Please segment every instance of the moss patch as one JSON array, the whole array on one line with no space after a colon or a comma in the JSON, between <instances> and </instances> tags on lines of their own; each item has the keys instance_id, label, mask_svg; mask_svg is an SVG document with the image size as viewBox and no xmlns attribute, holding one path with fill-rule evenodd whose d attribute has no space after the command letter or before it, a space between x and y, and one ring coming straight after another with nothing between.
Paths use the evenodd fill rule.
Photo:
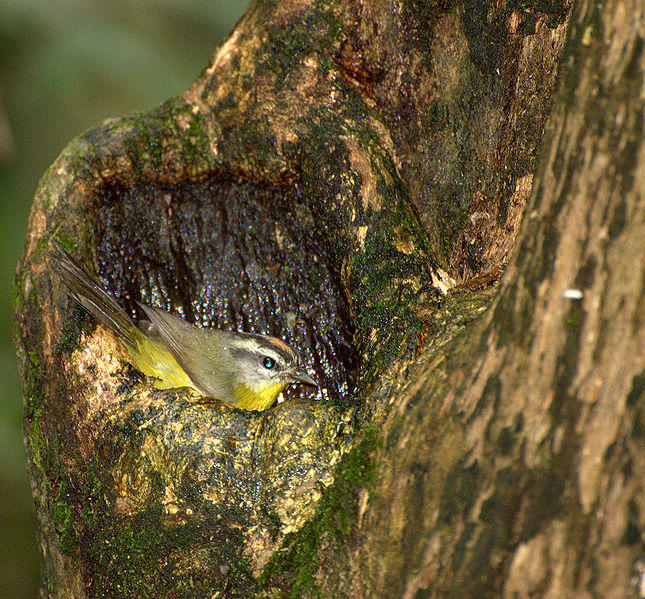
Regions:
<instances>
[{"instance_id":1,"label":"moss patch","mask_svg":"<svg viewBox=\"0 0 645 599\"><path fill-rule=\"evenodd\" d=\"M274 555L260 576L259 583L262 593L258 596L269 597L277 589L281 590L281 596L296 599L302 597L322 597L317 579L321 565L318 553L320 549L350 536L355 529L358 516L358 494L361 489L370 489L375 480L377 464L373 454L377 443L377 430L373 427L367 427L359 443L343 457L337 468L334 483L326 492L312 519L298 532L287 535L281 547Z\"/></svg>"}]
</instances>

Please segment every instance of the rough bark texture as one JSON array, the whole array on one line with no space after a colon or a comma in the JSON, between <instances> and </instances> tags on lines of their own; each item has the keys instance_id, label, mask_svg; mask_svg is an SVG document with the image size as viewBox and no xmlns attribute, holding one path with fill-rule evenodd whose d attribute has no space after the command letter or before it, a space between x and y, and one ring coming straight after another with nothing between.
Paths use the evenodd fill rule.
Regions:
<instances>
[{"instance_id":1,"label":"rough bark texture","mask_svg":"<svg viewBox=\"0 0 645 599\"><path fill-rule=\"evenodd\" d=\"M643 580L645 454L643 450L643 358L645 354L643 320L645 161L643 141L643 6L638 2L597 4L582 2L576 7L542 158L517 251L504 276L503 283L486 315L451 343L423 357L394 403L379 437L383 444L377 453L377 479L361 507L355 552L347 554L347 570L361 573L349 587L353 596L375 596L418 597L640 597L645 595ZM345 578L336 567L327 584L331 591ZM572 299L568 288L583 292L583 299Z\"/></svg>"},{"instance_id":2,"label":"rough bark texture","mask_svg":"<svg viewBox=\"0 0 645 599\"><path fill-rule=\"evenodd\" d=\"M62 597L562 597L637 597L643 545L642 354L643 280L642 7L635 3L579 4L571 18L567 5L396 2L255 2L191 89L152 112L109 122L72 142L43 178L35 199L24 258L19 268L16 336L25 387L25 436L41 531L43 596ZM180 313L198 324L279 334L299 349L326 388L316 399L292 393L285 402L262 414L244 412L179 391L157 392L126 363L113 337L72 305L48 267L47 248L52 235L73 250L133 312L139 299ZM529 193L533 193L518 247L499 289L479 289L494 280L508 259ZM564 60L539 170L537 157L564 47ZM582 290L582 300L564 298L567 287Z\"/></svg>"}]
</instances>

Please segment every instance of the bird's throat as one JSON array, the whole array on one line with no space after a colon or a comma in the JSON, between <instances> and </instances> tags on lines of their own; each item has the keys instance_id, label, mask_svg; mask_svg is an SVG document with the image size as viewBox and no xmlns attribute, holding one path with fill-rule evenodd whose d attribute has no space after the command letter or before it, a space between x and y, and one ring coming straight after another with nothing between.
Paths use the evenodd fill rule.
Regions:
<instances>
[{"instance_id":1,"label":"bird's throat","mask_svg":"<svg viewBox=\"0 0 645 599\"><path fill-rule=\"evenodd\" d=\"M276 400L278 395L286 388L287 384L281 382L268 385L258 390L251 387L243 383L236 386L234 391L235 397L235 407L248 410L262 411L268 409Z\"/></svg>"}]
</instances>

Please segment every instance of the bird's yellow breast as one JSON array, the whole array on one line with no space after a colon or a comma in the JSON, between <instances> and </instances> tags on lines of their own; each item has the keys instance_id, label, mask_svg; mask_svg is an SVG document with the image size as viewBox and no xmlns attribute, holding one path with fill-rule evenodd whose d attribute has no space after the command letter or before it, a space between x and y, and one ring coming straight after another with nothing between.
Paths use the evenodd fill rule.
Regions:
<instances>
[{"instance_id":1,"label":"bird's yellow breast","mask_svg":"<svg viewBox=\"0 0 645 599\"><path fill-rule=\"evenodd\" d=\"M124 345L134 365L144 374L155 379L153 386L159 389L164 389L182 387L191 387L197 389L188 375L161 341L152 340L142 335L136 349Z\"/></svg>"},{"instance_id":2,"label":"bird's yellow breast","mask_svg":"<svg viewBox=\"0 0 645 599\"><path fill-rule=\"evenodd\" d=\"M236 386L234 391L235 397L235 407L248 410L262 411L267 409L276 401L277 397L286 387L288 383L281 382L269 384L259 389L255 389L243 383Z\"/></svg>"}]
</instances>

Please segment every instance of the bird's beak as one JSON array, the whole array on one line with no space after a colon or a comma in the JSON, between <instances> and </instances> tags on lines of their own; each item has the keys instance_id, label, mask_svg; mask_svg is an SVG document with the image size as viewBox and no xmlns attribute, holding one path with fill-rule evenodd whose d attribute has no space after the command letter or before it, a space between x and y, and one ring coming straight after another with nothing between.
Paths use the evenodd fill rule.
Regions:
<instances>
[{"instance_id":1,"label":"bird's beak","mask_svg":"<svg viewBox=\"0 0 645 599\"><path fill-rule=\"evenodd\" d=\"M317 382L303 370L299 369L288 373L287 377L293 381L296 382L311 386L318 387Z\"/></svg>"}]
</instances>

